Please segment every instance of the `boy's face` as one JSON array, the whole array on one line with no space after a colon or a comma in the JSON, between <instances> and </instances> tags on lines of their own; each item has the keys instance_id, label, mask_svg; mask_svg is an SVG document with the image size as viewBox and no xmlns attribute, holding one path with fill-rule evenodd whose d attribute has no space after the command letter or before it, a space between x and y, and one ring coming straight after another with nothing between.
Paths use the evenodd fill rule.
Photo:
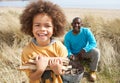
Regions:
<instances>
[{"instance_id":1,"label":"boy's face","mask_svg":"<svg viewBox=\"0 0 120 83\"><path fill-rule=\"evenodd\" d=\"M46 45L50 43L50 39L53 34L53 27L54 29L53 25L51 17L50 17L46 14L37 14L33 19L33 31L32 29L33 34L36 39L38 43L38 44L42 45Z\"/></svg>"},{"instance_id":2,"label":"boy's face","mask_svg":"<svg viewBox=\"0 0 120 83\"><path fill-rule=\"evenodd\" d=\"M72 23L73 31L74 34L76 34L80 32L80 30L82 23L81 19L74 19Z\"/></svg>"}]
</instances>

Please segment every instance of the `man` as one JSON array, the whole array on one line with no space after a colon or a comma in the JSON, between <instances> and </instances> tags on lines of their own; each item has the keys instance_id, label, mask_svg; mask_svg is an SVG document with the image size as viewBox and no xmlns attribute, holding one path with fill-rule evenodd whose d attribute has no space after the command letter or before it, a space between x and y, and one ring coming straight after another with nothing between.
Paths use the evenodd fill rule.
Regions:
<instances>
[{"instance_id":1,"label":"man","mask_svg":"<svg viewBox=\"0 0 120 83\"><path fill-rule=\"evenodd\" d=\"M98 63L100 58L100 54L99 49L95 48L97 47L97 44L94 36L90 30L90 29L83 27L82 26L82 21L79 17L75 17L72 22L71 24L73 28L73 29L68 32L65 36L64 43L67 48L68 52L68 56L71 60L72 59L77 56L77 59L80 60L84 60L86 58L90 58L91 62L90 63L90 81L94 82L96 79L96 74Z\"/></svg>"}]
</instances>

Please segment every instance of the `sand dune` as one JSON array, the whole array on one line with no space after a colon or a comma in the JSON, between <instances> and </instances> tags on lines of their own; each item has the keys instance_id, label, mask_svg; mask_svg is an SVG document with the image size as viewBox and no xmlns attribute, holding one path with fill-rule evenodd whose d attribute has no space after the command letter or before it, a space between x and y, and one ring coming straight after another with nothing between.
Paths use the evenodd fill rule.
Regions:
<instances>
[{"instance_id":1,"label":"sand dune","mask_svg":"<svg viewBox=\"0 0 120 83\"><path fill-rule=\"evenodd\" d=\"M77 16L78 16L82 18L84 18L84 16L86 16L90 15L96 17L102 17L103 19L110 20L118 18L120 18L120 10L116 9L91 9L77 8L65 8L63 9L67 17L68 21L71 21L72 19L73 18Z\"/></svg>"},{"instance_id":2,"label":"sand dune","mask_svg":"<svg viewBox=\"0 0 120 83\"><path fill-rule=\"evenodd\" d=\"M66 15L68 21L71 22L72 18L76 17L77 16L82 17L80 18L85 18L83 17L90 15L88 16L100 17L107 20L112 20L118 18L119 20L120 16L120 9L94 9L80 8L62 8L64 12ZM14 8L10 7L7 8L10 9L17 9L17 11L22 11L20 10L25 8L18 7ZM0 13L2 10L6 10L7 7L0 7Z\"/></svg>"}]
</instances>

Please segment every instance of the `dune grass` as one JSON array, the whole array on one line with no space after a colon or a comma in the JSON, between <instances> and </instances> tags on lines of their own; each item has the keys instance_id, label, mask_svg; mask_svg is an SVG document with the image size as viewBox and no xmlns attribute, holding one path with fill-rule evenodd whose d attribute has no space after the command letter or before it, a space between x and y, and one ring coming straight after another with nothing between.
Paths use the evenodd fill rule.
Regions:
<instances>
[{"instance_id":1,"label":"dune grass","mask_svg":"<svg viewBox=\"0 0 120 83\"><path fill-rule=\"evenodd\" d=\"M0 12L0 52L0 83L28 83L28 80L24 72L18 71L16 67L20 65L21 63L20 55L21 55L22 48L29 42L31 38L28 36L21 33L20 30L19 15L21 14L22 10L23 9L17 8L2 8ZM84 26L91 28L97 40L98 46L101 52L101 57L98 70L98 79L96 83L119 83L120 81L120 54L119 48L120 50L120 19L104 20L104 18L102 17L95 17L91 15L86 15L88 16L84 16L83 19ZM68 24L66 27L66 31L70 29L70 23L68 20ZM85 81L82 83L90 83L86 81Z\"/></svg>"}]
</instances>

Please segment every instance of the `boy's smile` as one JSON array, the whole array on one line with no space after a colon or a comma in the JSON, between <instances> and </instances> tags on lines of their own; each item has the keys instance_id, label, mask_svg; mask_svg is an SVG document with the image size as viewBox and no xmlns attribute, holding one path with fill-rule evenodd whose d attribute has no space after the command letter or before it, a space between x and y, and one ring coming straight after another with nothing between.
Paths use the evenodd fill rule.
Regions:
<instances>
[{"instance_id":1,"label":"boy's smile","mask_svg":"<svg viewBox=\"0 0 120 83\"><path fill-rule=\"evenodd\" d=\"M52 37L53 33L53 26L51 16L50 18L47 14L43 13L45 14L39 14L34 17L33 22L33 34L37 41L40 46L48 45L50 42L50 38Z\"/></svg>"}]
</instances>

